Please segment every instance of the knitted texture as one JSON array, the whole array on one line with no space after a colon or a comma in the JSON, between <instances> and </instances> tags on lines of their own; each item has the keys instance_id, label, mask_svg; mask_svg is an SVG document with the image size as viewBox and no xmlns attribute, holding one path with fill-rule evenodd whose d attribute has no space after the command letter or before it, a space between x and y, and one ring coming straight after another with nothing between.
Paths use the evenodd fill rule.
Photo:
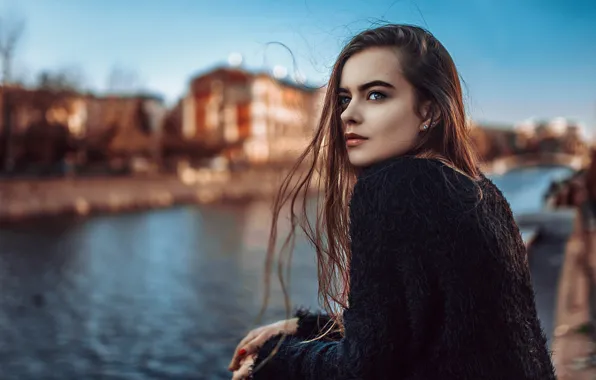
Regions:
<instances>
[{"instance_id":1,"label":"knitted texture","mask_svg":"<svg viewBox=\"0 0 596 380\"><path fill-rule=\"evenodd\" d=\"M485 176L476 182L436 160L397 157L373 165L360 172L350 203L350 225L351 247L349 308L344 311L345 336L339 340L303 342L305 336L312 336L314 325L301 330L302 335L286 336L275 355L266 360L282 337L272 337L258 351L253 379L325 379L492 380L517 379L537 380L556 379L545 336L538 319L525 248L508 203L494 184Z\"/></svg>"},{"instance_id":2,"label":"knitted texture","mask_svg":"<svg viewBox=\"0 0 596 380\"><path fill-rule=\"evenodd\" d=\"M332 331L327 332L331 327L332 323L331 318L323 312L317 311L313 312L306 308L300 307L295 311L294 316L298 318L298 327L296 332L292 336L305 340L309 340L317 338L321 334L325 334L323 340L331 341L340 340L341 336L334 326Z\"/></svg>"}]
</instances>

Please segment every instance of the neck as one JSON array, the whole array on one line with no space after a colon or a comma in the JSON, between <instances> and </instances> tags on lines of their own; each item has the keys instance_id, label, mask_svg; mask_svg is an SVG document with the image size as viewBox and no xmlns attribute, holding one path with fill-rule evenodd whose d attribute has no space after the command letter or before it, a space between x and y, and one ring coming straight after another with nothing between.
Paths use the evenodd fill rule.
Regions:
<instances>
[{"instance_id":1,"label":"neck","mask_svg":"<svg viewBox=\"0 0 596 380\"><path fill-rule=\"evenodd\" d=\"M416 157L412 155L402 155L398 156L394 156L371 164L365 167L358 168L358 178L371 175L383 170L388 167L392 164L402 159L411 159Z\"/></svg>"}]
</instances>

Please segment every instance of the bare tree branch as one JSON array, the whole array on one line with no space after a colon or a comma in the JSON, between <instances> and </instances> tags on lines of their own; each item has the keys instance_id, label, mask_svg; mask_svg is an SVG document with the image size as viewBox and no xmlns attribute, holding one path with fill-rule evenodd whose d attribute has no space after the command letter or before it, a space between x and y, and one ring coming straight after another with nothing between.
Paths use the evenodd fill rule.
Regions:
<instances>
[{"instance_id":1,"label":"bare tree branch","mask_svg":"<svg viewBox=\"0 0 596 380\"><path fill-rule=\"evenodd\" d=\"M5 172L10 173L14 165L14 159L12 151L12 125L10 109L11 104L6 86L11 82L11 70L13 61L18 43L25 29L25 22L23 18L14 17L14 18L5 17L0 19L0 61L3 87L2 94L2 111L1 120L2 132L0 136L1 147L3 152L3 168Z\"/></svg>"},{"instance_id":2,"label":"bare tree branch","mask_svg":"<svg viewBox=\"0 0 596 380\"><path fill-rule=\"evenodd\" d=\"M122 93L131 94L141 92L143 87L142 81L137 71L133 69L118 65L114 65L108 75L106 83L106 91L114 93Z\"/></svg>"},{"instance_id":3,"label":"bare tree branch","mask_svg":"<svg viewBox=\"0 0 596 380\"><path fill-rule=\"evenodd\" d=\"M78 66L70 66L68 67L64 67L60 69L49 71L51 70L47 70L42 71L38 74L36 86L40 88L56 91L66 91L83 92L85 83L85 75L82 69Z\"/></svg>"},{"instance_id":4,"label":"bare tree branch","mask_svg":"<svg viewBox=\"0 0 596 380\"><path fill-rule=\"evenodd\" d=\"M11 72L15 51L25 29L25 19L10 19L6 18L0 18L0 63L2 66L2 81L4 85L8 84L11 79Z\"/></svg>"}]
</instances>

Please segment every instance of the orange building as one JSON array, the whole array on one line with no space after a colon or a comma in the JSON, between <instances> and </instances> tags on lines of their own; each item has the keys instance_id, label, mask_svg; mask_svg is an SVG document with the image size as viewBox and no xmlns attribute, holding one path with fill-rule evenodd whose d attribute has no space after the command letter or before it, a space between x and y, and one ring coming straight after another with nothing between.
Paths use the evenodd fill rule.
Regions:
<instances>
[{"instance_id":1,"label":"orange building","mask_svg":"<svg viewBox=\"0 0 596 380\"><path fill-rule=\"evenodd\" d=\"M188 93L182 103L182 134L184 138L197 140L208 146L225 146L224 154L231 162L244 162L252 164L267 163L282 163L294 159L308 144L319 116L318 106L320 102L322 93L318 88L312 88L287 81L274 78L264 73L252 73L239 68L221 67L192 79Z\"/></svg>"}]
</instances>

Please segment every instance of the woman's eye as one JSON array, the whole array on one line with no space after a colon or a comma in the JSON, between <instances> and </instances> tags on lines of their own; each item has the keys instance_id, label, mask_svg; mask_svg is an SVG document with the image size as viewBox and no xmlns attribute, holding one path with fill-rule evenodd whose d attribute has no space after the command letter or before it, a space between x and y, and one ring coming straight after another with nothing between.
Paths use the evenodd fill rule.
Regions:
<instances>
[{"instance_id":1,"label":"woman's eye","mask_svg":"<svg viewBox=\"0 0 596 380\"><path fill-rule=\"evenodd\" d=\"M386 96L383 94L379 92L374 91L370 93L369 92L368 99L371 100L377 100L384 99Z\"/></svg>"},{"instance_id":2,"label":"woman's eye","mask_svg":"<svg viewBox=\"0 0 596 380\"><path fill-rule=\"evenodd\" d=\"M342 106L344 106L348 104L350 100L350 98L346 96L340 96L339 99L339 104Z\"/></svg>"}]
</instances>

